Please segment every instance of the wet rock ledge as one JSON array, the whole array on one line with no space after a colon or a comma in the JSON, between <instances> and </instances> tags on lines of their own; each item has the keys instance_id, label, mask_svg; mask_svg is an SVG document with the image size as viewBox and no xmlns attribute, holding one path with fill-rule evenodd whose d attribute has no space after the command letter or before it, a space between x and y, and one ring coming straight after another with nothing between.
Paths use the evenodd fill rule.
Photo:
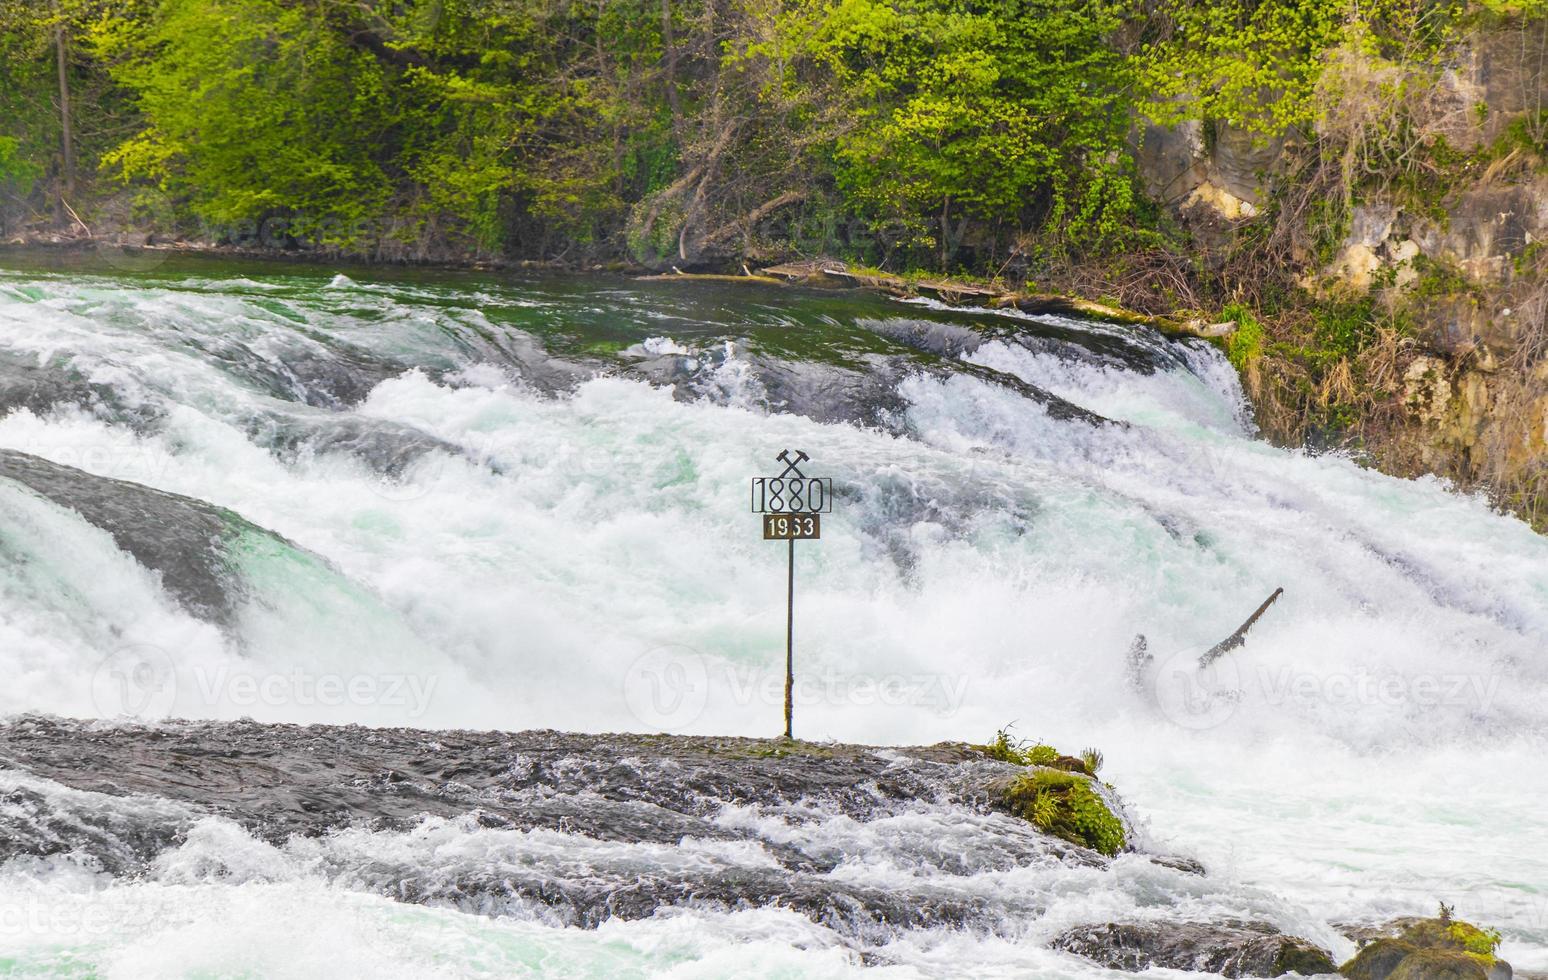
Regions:
<instances>
[{"instance_id":1,"label":"wet rock ledge","mask_svg":"<svg viewBox=\"0 0 1548 980\"><path fill-rule=\"evenodd\" d=\"M252 847L358 890L480 914L534 916L557 925L592 927L610 918L642 918L673 907L728 910L776 905L807 915L869 959L886 960L885 945L904 929L943 928L1016 936L1045 912L1030 897L964 885L973 875L1024 867L1102 870L1116 860L1149 861L1183 877L1205 873L1194 861L1137 851L1135 830L1118 795L1097 777L1101 756L1090 749L1077 757L1000 736L988 745L952 743L902 748L713 737L482 732L261 724L252 721L121 724L25 715L0 724L0 859L67 861L118 877L176 880L187 871L237 882L261 875ZM1239 976L1332 973L1329 951L1260 922L1097 922L1066 930L1051 945L1112 969L1139 971L1157 967ZM1344 969L1357 980L1509 980L1471 933L1460 973L1454 956L1415 956L1424 933L1371 931L1366 949ZM834 872L857 845L925 870L909 884L877 886ZM254 840L231 862L233 824Z\"/></svg>"}]
</instances>

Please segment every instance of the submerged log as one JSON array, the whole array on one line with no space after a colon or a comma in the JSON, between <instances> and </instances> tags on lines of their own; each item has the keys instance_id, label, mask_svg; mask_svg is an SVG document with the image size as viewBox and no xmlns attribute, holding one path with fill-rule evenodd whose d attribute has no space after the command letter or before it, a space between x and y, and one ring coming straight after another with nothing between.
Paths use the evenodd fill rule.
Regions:
<instances>
[{"instance_id":1,"label":"submerged log","mask_svg":"<svg viewBox=\"0 0 1548 980\"><path fill-rule=\"evenodd\" d=\"M1277 600L1284 590L1281 586L1275 590L1231 635L1204 653L1200 659L1200 667L1207 667L1223 655L1243 645L1247 632L1273 603Z\"/></svg>"},{"instance_id":2,"label":"submerged log","mask_svg":"<svg viewBox=\"0 0 1548 980\"><path fill-rule=\"evenodd\" d=\"M699 282L750 283L769 285L784 285L783 281L767 275L749 274L738 275L732 274L686 273L674 267L672 272L637 277L639 281L695 281Z\"/></svg>"}]
</instances>

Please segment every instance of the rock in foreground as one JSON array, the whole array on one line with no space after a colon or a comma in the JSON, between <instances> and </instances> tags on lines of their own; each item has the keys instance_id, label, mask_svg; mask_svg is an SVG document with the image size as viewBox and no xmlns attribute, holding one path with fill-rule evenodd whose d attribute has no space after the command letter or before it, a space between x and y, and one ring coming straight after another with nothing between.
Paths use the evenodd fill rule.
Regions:
<instances>
[{"instance_id":1,"label":"rock in foreground","mask_svg":"<svg viewBox=\"0 0 1548 980\"><path fill-rule=\"evenodd\" d=\"M1275 977L1291 972L1307 975L1334 973L1336 969L1328 953L1307 940L1286 936L1264 923L1201 924L1197 923L1151 922L1147 923L1116 923L1079 927L1064 932L1052 943L1057 948L1080 955L1111 969L1137 972L1153 968L1215 973L1228 977Z\"/></svg>"},{"instance_id":2,"label":"rock in foreground","mask_svg":"<svg viewBox=\"0 0 1548 980\"><path fill-rule=\"evenodd\" d=\"M1499 934L1451 917L1450 909L1443 906L1441 915L1434 918L1404 917L1379 926L1350 928L1345 932L1361 946L1356 956L1339 969L1351 980L1511 980L1513 972L1509 964L1494 955L1500 941Z\"/></svg>"}]
</instances>

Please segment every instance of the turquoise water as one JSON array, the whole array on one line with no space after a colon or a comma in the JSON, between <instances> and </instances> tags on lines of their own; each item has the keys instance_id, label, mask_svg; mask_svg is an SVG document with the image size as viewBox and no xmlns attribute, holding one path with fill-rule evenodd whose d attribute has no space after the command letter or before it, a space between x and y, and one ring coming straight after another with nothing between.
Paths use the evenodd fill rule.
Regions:
<instances>
[{"instance_id":1,"label":"turquoise water","mask_svg":"<svg viewBox=\"0 0 1548 980\"><path fill-rule=\"evenodd\" d=\"M1 711L404 725L772 734L781 728L785 555L747 511L747 479L776 470L778 449L802 448L841 491L820 542L798 546L798 735L889 744L987 738L1000 726L1074 750L1092 744L1155 842L1205 861L1211 877L1187 884L1127 858L1108 876L1042 869L987 870L956 886L1015 893L1047 911L990 937L902 932L869 965L827 929L782 908L727 913L684 909L586 932L529 916L399 905L341 871L394 853L414 861L541 861L569 847L593 862L677 859L454 828L277 849L221 825L193 837L143 880L115 881L63 862L14 861L1 871L0 960L21 974L134 976L347 974L625 976L1085 976L1104 972L1043 947L1064 925L1155 913L1263 918L1348 952L1330 924L1457 906L1458 915L1500 927L1516 968L1548 969L1548 770L1540 763L1548 736L1548 542L1435 480L1395 481L1342 457L1286 452L1257 441L1233 374L1216 352L1101 323L956 311L856 294L573 277L347 269L183 260L140 269L0 256L0 355L12 373L89 393L0 418L0 446L214 503L285 537L294 549L255 541L234 550L249 593L232 628L187 614L156 578L75 514L0 481ZM846 858L837 872L879 886L922 874L888 848L883 830L822 823ZM1182 670L1279 586L1286 592L1213 678ZM104 672L132 661L169 680L130 705ZM1136 689L1126 677L1125 652L1142 632L1156 661ZM1036 391L1127 425L1060 418Z\"/></svg>"}]
</instances>

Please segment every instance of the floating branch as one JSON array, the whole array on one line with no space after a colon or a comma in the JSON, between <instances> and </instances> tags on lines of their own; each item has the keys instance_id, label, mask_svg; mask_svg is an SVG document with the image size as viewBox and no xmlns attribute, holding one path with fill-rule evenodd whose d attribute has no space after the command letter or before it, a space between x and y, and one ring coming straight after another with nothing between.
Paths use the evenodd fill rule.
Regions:
<instances>
[{"instance_id":1,"label":"floating branch","mask_svg":"<svg viewBox=\"0 0 1548 980\"><path fill-rule=\"evenodd\" d=\"M1245 641L1245 636L1247 632L1284 591L1282 587L1275 590L1231 635L1204 653L1199 660L1200 667L1207 667L1221 656L1241 646Z\"/></svg>"}]
</instances>

